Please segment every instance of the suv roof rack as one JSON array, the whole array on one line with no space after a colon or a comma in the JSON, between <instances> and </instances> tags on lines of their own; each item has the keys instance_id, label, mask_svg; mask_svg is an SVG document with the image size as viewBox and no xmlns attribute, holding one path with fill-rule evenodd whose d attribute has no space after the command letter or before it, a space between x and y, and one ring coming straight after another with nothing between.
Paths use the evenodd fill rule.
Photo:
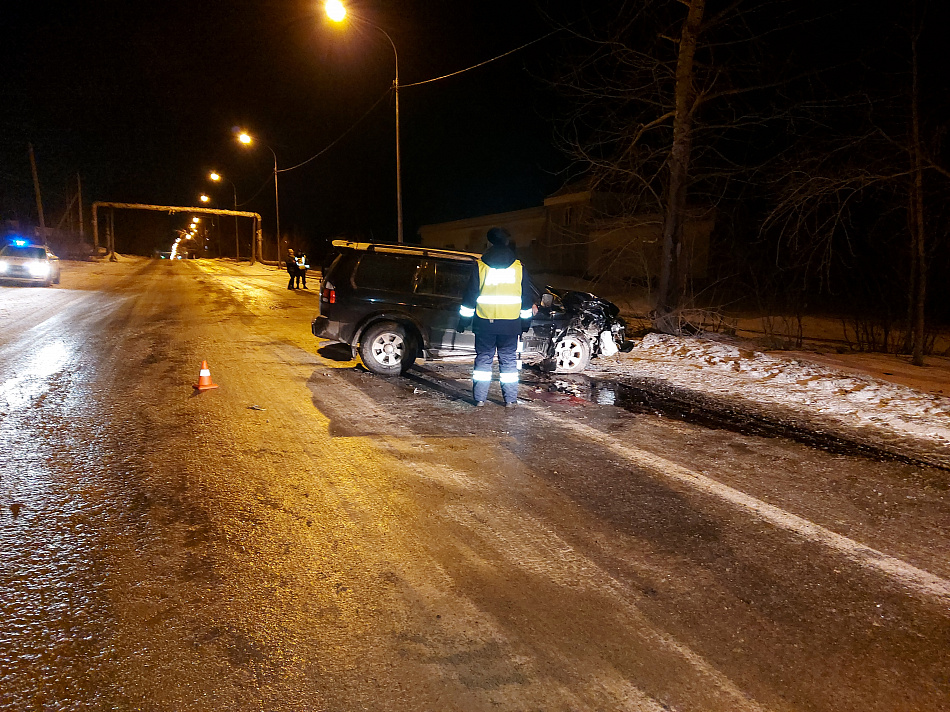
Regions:
<instances>
[{"instance_id":1,"label":"suv roof rack","mask_svg":"<svg viewBox=\"0 0 950 712\"><path fill-rule=\"evenodd\" d=\"M446 257L463 260L475 260L479 259L479 254L423 246L391 243L359 242L347 240L333 240L332 245L336 248L345 248L360 251L375 252L408 253L420 255L426 257L430 255Z\"/></svg>"}]
</instances>

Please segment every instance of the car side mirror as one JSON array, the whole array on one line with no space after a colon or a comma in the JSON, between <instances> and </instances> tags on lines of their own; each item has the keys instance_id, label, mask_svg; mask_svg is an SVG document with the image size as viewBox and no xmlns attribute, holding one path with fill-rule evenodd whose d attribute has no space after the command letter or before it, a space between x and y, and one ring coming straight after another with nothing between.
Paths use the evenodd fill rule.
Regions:
<instances>
[{"instance_id":1,"label":"car side mirror","mask_svg":"<svg viewBox=\"0 0 950 712\"><path fill-rule=\"evenodd\" d=\"M541 307L547 308L551 307L553 303L553 295L550 293L545 293L541 298Z\"/></svg>"}]
</instances>

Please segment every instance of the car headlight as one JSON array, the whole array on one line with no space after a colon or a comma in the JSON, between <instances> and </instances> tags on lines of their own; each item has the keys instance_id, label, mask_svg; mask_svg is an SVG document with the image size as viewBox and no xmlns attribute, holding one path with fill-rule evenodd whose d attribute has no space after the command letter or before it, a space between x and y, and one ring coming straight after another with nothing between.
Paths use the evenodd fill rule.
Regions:
<instances>
[{"instance_id":1,"label":"car headlight","mask_svg":"<svg viewBox=\"0 0 950 712\"><path fill-rule=\"evenodd\" d=\"M48 262L36 261L28 263L28 270L31 276L39 278L44 278L50 275L50 266Z\"/></svg>"}]
</instances>

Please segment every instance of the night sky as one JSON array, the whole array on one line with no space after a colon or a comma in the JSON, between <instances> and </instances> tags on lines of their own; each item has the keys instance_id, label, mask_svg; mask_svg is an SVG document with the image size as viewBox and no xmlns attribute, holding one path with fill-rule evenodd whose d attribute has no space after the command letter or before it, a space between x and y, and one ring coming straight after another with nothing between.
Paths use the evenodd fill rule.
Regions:
<instances>
[{"instance_id":1,"label":"night sky","mask_svg":"<svg viewBox=\"0 0 950 712\"><path fill-rule=\"evenodd\" d=\"M27 145L34 144L48 226L63 214L69 181L81 174L86 206L94 200L194 206L201 191L212 194L215 207L233 207L232 185L210 183L205 176L213 168L233 182L241 208L263 213L265 233L273 232L274 200L271 153L262 144L251 150L236 143L231 129L242 127L274 149L280 170L307 160L351 129L341 141L304 167L279 174L281 230L314 247L341 233L391 241L395 236L394 108L390 94L369 111L393 83L395 53L383 34L364 24L332 25L324 15L322 3L289 0L138 3L125 0L99 0L94 3L29 2L5 17L3 60L4 91L0 115L0 217L33 224L36 214ZM541 42L529 49L457 77L400 91L405 233L410 240L420 224L536 205L560 184L563 159L551 146L548 99L538 76L553 43ZM532 1L363 0L348 4L349 12L387 30L399 53L400 83L404 85L457 71L537 39L550 31ZM128 251L151 251L153 244L127 244Z\"/></svg>"},{"instance_id":2,"label":"night sky","mask_svg":"<svg viewBox=\"0 0 950 712\"><path fill-rule=\"evenodd\" d=\"M34 0L4 14L0 116L0 219L35 225L36 212L27 146L34 144L48 225L58 222L77 173L82 176L85 206L96 200L194 206L201 191L213 195L212 207L232 207L231 183L211 184L206 175L215 168L234 184L241 208L263 214L265 237L274 230L273 157L262 143L251 149L238 145L231 129L244 128L275 151L280 170L301 163L347 134L316 160L279 176L281 229L298 245L315 252L337 235L392 241L396 232L394 114L391 93L395 59L389 41L366 21L387 30L399 53L405 235L411 241L419 225L535 206L572 177L565 158L553 145L554 122L565 112L545 80L563 70L564 32L491 64L449 79L414 87L409 85L463 69L548 35L554 27L543 13L612 20L620 1L538 2L534 0L358 0L347 5L351 16L366 20L334 26L314 0L254 0L144 3L121 0L63 3ZM824 21L783 36L796 62L840 63L841 86L852 84L850 60L894 39L894 17L904 0L841 1ZM930 98L946 96L947 76L942 37L950 3L920 0L932 15L927 34ZM175 221L150 221L143 240L118 246L145 254L173 238ZM803 0L816 17L826 14L824 0ZM892 60L877 51L878 73L887 73Z\"/></svg>"}]
</instances>

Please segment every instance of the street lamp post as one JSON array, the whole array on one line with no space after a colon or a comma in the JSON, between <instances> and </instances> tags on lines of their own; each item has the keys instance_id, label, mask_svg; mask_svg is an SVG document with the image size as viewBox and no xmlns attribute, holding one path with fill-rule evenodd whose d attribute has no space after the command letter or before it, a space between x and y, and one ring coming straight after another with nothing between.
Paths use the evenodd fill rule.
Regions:
<instances>
[{"instance_id":1,"label":"street lamp post","mask_svg":"<svg viewBox=\"0 0 950 712\"><path fill-rule=\"evenodd\" d=\"M394 52L395 64L395 75L393 85L395 100L395 139L396 161L396 191L397 213L397 242L401 244L404 240L401 177L400 132L398 54L395 44L389 34L382 28L365 20L361 20L383 34L389 42ZM340 0L328 0L325 5L325 10L330 19L338 23L343 21L348 13Z\"/></svg>"},{"instance_id":2,"label":"street lamp post","mask_svg":"<svg viewBox=\"0 0 950 712\"><path fill-rule=\"evenodd\" d=\"M210 203L211 199L209 195L202 193L199 197L200 202L206 204ZM206 242L212 234L211 230L207 225L205 228ZM220 245L218 242L218 256L220 256ZM203 248L207 251L207 245ZM211 225L213 226L213 222Z\"/></svg>"},{"instance_id":3,"label":"street lamp post","mask_svg":"<svg viewBox=\"0 0 950 712\"><path fill-rule=\"evenodd\" d=\"M262 144L271 152L274 160L273 169L275 193L275 222L277 235L276 238L276 248L275 261L278 271L280 268L280 240L279 217L278 173L278 167L276 154L272 148L266 144ZM254 139L246 132L239 133L238 140L245 145L250 145Z\"/></svg>"},{"instance_id":4,"label":"street lamp post","mask_svg":"<svg viewBox=\"0 0 950 712\"><path fill-rule=\"evenodd\" d=\"M401 183L400 129L399 112L399 86L398 55L395 45L389 35L381 28L377 28L387 37L394 51L395 63L395 75L393 84L395 101L395 138L396 160L397 214L397 242L401 244L404 242L403 227L403 217Z\"/></svg>"},{"instance_id":5,"label":"street lamp post","mask_svg":"<svg viewBox=\"0 0 950 712\"><path fill-rule=\"evenodd\" d=\"M188 230L181 235L182 239L186 240L192 240L197 233L199 228L200 218L196 216L192 216L192 221L188 228ZM183 248L186 258L194 251L186 244Z\"/></svg>"},{"instance_id":6,"label":"street lamp post","mask_svg":"<svg viewBox=\"0 0 950 712\"><path fill-rule=\"evenodd\" d=\"M235 225L236 260L240 260L239 251L239 241L238 218L235 214L234 218ZM238 206L236 192L236 186L231 180L226 181L232 185L234 204L234 210L237 211ZM214 170L208 175L211 180L216 182L222 180L222 176Z\"/></svg>"}]
</instances>

